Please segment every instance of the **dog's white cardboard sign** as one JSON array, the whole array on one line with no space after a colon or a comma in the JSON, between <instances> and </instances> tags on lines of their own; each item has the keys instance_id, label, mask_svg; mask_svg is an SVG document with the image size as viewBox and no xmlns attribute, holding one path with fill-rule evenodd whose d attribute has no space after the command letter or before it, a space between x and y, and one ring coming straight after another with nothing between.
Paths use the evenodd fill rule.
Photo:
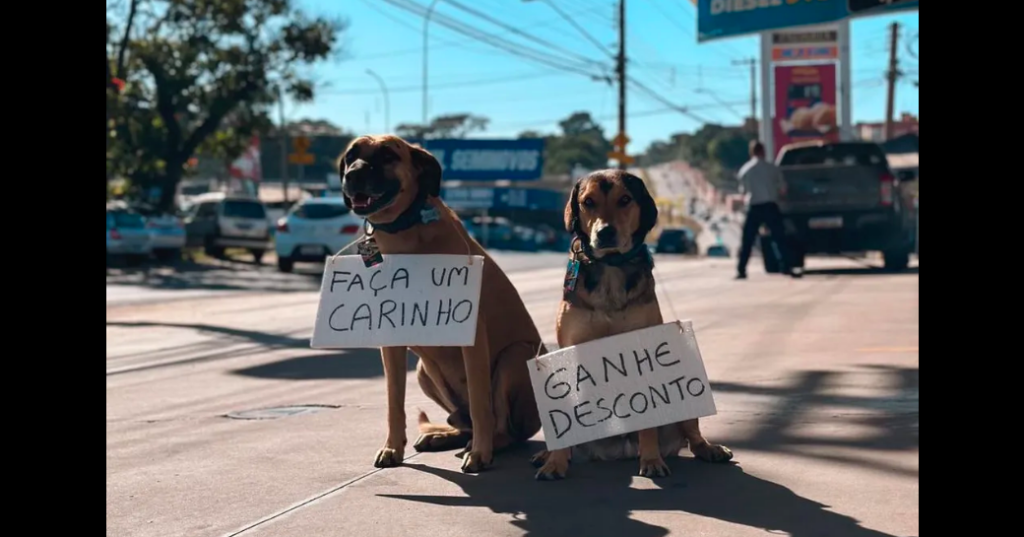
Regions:
<instances>
[{"instance_id":1,"label":"dog's white cardboard sign","mask_svg":"<svg viewBox=\"0 0 1024 537\"><path fill-rule=\"evenodd\" d=\"M383 255L383 263L367 268L359 255L336 256L329 258L325 264L318 310L310 346L320 349L350 348L371 348L385 346L471 346L475 344L484 260L482 256L472 256L472 264L468 255Z\"/></svg>"},{"instance_id":2,"label":"dog's white cardboard sign","mask_svg":"<svg viewBox=\"0 0 1024 537\"><path fill-rule=\"evenodd\" d=\"M677 321L600 339L558 350L529 361L528 365L548 450L560 449L591 441L715 414L716 409L707 375L690 321Z\"/></svg>"}]
</instances>

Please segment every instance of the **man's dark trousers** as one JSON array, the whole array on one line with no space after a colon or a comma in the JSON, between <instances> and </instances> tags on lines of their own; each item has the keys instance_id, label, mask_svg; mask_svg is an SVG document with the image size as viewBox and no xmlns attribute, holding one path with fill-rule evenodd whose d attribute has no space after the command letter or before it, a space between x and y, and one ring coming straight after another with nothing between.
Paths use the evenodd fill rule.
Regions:
<instances>
[{"instance_id":1,"label":"man's dark trousers","mask_svg":"<svg viewBox=\"0 0 1024 537\"><path fill-rule=\"evenodd\" d=\"M739 256L737 271L739 275L745 275L747 264L761 225L767 226L780 255L780 267L783 273L789 273L789 260L785 244L783 223L779 207L775 201L750 205L748 209L742 232L742 241ZM762 252L762 255L775 255L775 252Z\"/></svg>"}]
</instances>

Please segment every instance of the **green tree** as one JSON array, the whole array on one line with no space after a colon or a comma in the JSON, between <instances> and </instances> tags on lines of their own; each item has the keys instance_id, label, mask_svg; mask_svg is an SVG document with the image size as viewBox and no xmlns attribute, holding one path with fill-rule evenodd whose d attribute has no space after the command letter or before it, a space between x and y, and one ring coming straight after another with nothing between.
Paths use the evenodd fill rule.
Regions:
<instances>
[{"instance_id":1,"label":"green tree","mask_svg":"<svg viewBox=\"0 0 1024 537\"><path fill-rule=\"evenodd\" d=\"M108 176L128 177L135 186L155 186L161 188L160 207L172 207L177 184L186 172L190 158L196 154L232 160L243 151L254 133L264 132L270 127L270 107L284 94L302 102L313 99L313 82L299 75L299 68L328 58L336 50L339 33L346 27L345 22L307 16L295 7L293 0L129 0L126 5L107 5L107 146Z\"/></svg>"},{"instance_id":2,"label":"green tree","mask_svg":"<svg viewBox=\"0 0 1024 537\"><path fill-rule=\"evenodd\" d=\"M397 125L394 130L398 136L410 139L464 138L472 132L485 131L490 120L488 118L467 113L459 113L435 117L428 125L406 123Z\"/></svg>"},{"instance_id":3,"label":"green tree","mask_svg":"<svg viewBox=\"0 0 1024 537\"><path fill-rule=\"evenodd\" d=\"M608 154L612 149L610 141L606 138L602 127L594 121L589 112L581 111L575 113L558 123L562 134L546 138L545 164L545 173L554 174L569 174L575 165L590 169L607 168ZM538 134L534 132L529 131L520 134L520 138Z\"/></svg>"}]
</instances>

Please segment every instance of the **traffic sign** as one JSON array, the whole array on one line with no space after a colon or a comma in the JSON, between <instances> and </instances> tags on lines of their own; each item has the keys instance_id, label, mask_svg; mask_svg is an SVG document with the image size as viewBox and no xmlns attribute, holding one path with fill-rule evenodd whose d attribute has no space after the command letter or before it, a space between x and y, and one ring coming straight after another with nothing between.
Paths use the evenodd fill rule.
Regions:
<instances>
[{"instance_id":1,"label":"traffic sign","mask_svg":"<svg viewBox=\"0 0 1024 537\"><path fill-rule=\"evenodd\" d=\"M289 163L296 165L302 165L306 166L311 165L315 162L315 155L307 153L292 153L288 155L288 159Z\"/></svg>"},{"instance_id":2,"label":"traffic sign","mask_svg":"<svg viewBox=\"0 0 1024 537\"><path fill-rule=\"evenodd\" d=\"M613 159L623 164L631 164L635 162L635 158L624 153L619 151L612 151L607 154L608 158Z\"/></svg>"},{"instance_id":3,"label":"traffic sign","mask_svg":"<svg viewBox=\"0 0 1024 537\"><path fill-rule=\"evenodd\" d=\"M628 145L631 140L625 133L620 132L615 136L611 142L613 146L622 149L624 149L626 145Z\"/></svg>"},{"instance_id":4,"label":"traffic sign","mask_svg":"<svg viewBox=\"0 0 1024 537\"><path fill-rule=\"evenodd\" d=\"M302 136L298 136L293 139L292 144L295 154L305 154L308 150L310 146L310 141L308 137Z\"/></svg>"}]
</instances>

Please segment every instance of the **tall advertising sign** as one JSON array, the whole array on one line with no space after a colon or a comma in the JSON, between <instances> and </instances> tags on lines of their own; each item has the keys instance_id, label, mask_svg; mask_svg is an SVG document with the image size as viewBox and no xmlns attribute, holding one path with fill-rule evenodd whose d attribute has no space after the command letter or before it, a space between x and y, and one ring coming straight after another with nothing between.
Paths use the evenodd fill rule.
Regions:
<instances>
[{"instance_id":1,"label":"tall advertising sign","mask_svg":"<svg viewBox=\"0 0 1024 537\"><path fill-rule=\"evenodd\" d=\"M822 63L810 65L778 65L774 67L774 78L775 116L773 120L773 144L776 154L783 145L799 141L822 140L834 142L839 140L837 109L836 63Z\"/></svg>"},{"instance_id":2,"label":"tall advertising sign","mask_svg":"<svg viewBox=\"0 0 1024 537\"><path fill-rule=\"evenodd\" d=\"M836 61L839 57L839 25L827 25L803 27L798 29L778 30L770 32L771 38L772 63L816 61Z\"/></svg>"}]
</instances>

